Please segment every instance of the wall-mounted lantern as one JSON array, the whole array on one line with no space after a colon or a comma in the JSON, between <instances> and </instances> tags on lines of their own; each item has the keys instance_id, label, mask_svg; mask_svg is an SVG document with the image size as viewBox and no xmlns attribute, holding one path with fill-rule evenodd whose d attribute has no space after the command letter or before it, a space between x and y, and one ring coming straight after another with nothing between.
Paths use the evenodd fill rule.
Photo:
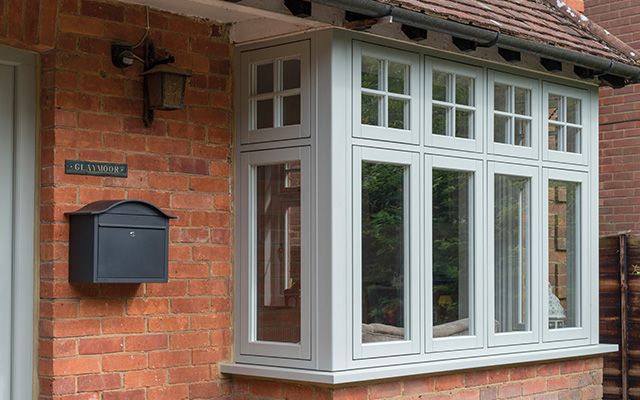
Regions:
<instances>
[{"instance_id":1,"label":"wall-mounted lantern","mask_svg":"<svg viewBox=\"0 0 640 400\"><path fill-rule=\"evenodd\" d=\"M187 77L191 76L190 71L180 69L170 64L175 63L175 57L165 52L157 52L153 43L148 37L149 29L149 18L147 6L147 24L145 33L142 39L135 45L129 45L125 43L112 43L112 61L115 66L121 68L126 68L131 66L137 61L145 65L142 75L144 79L143 93L144 99L143 120L146 127L151 127L154 117L154 110L174 110L183 109ZM135 54L134 50L144 44L144 56L140 57Z\"/></svg>"}]
</instances>

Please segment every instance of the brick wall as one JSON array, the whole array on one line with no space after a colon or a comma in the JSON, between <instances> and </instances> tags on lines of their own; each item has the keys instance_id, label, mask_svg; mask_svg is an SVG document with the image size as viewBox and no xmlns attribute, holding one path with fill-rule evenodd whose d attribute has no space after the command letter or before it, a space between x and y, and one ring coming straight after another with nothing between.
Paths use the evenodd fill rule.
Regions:
<instances>
[{"instance_id":1,"label":"brick wall","mask_svg":"<svg viewBox=\"0 0 640 400\"><path fill-rule=\"evenodd\" d=\"M230 359L231 339L231 231L230 194L231 108L230 47L225 27L198 20L152 11L150 36L157 46L175 54L178 66L192 70L184 111L158 112L153 128L145 129L141 121L142 97L141 65L122 71L111 65L110 44L114 39L134 43L144 34L145 12L141 6L86 0L0 2L0 43L43 52L41 62L41 196L39 364L40 399L78 400L155 399L209 399L228 395L230 388L217 372L217 361ZM140 199L150 201L179 218L171 222L169 257L169 283L136 285L72 285L68 283L68 220L64 214L98 199ZM129 163L128 179L64 175L64 159L77 159Z\"/></svg>"},{"instance_id":2,"label":"brick wall","mask_svg":"<svg viewBox=\"0 0 640 400\"><path fill-rule=\"evenodd\" d=\"M631 85L621 89L601 88L600 94L600 234L608 234L626 230L640 231L640 85ZM585 0L586 15L634 48L640 49L640 6L637 2L622 0Z\"/></svg>"},{"instance_id":3,"label":"brick wall","mask_svg":"<svg viewBox=\"0 0 640 400\"><path fill-rule=\"evenodd\" d=\"M444 375L408 378L374 382L366 385L329 387L244 379L234 380L233 400L273 400L280 399L341 400L407 399L436 400L491 400L495 399L560 400L569 399L592 400L602 398L602 357L526 365L507 368L480 370Z\"/></svg>"}]
</instances>

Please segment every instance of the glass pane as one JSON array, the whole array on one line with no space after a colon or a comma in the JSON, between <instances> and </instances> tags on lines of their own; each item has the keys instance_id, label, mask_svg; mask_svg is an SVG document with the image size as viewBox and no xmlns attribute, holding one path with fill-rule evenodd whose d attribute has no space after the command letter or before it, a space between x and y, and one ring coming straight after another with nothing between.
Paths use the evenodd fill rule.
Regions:
<instances>
[{"instance_id":1,"label":"glass pane","mask_svg":"<svg viewBox=\"0 0 640 400\"><path fill-rule=\"evenodd\" d=\"M292 59L288 60L284 60L282 64L282 80L283 90L286 90L300 88L301 84L301 63L299 59Z\"/></svg>"},{"instance_id":2,"label":"glass pane","mask_svg":"<svg viewBox=\"0 0 640 400\"><path fill-rule=\"evenodd\" d=\"M450 101L449 96L450 79L450 75L446 73L438 71L433 71L432 86L432 99L440 101Z\"/></svg>"},{"instance_id":3,"label":"glass pane","mask_svg":"<svg viewBox=\"0 0 640 400\"><path fill-rule=\"evenodd\" d=\"M361 120L362 124L380 126L381 122L382 97L378 96L365 94L363 92L362 96L361 109Z\"/></svg>"},{"instance_id":4,"label":"glass pane","mask_svg":"<svg viewBox=\"0 0 640 400\"><path fill-rule=\"evenodd\" d=\"M300 109L300 95L295 95L293 96L287 96L282 98L283 110L283 117L282 115L283 126L295 125L300 124L300 116L301 118Z\"/></svg>"},{"instance_id":5,"label":"glass pane","mask_svg":"<svg viewBox=\"0 0 640 400\"><path fill-rule=\"evenodd\" d=\"M550 180L548 196L549 205L549 244L549 294L548 303L549 307L548 324L550 329L580 326L580 245L580 216L579 205L580 187L579 183Z\"/></svg>"},{"instance_id":6,"label":"glass pane","mask_svg":"<svg viewBox=\"0 0 640 400\"><path fill-rule=\"evenodd\" d=\"M530 185L529 178L504 175L495 175L495 182L494 226L495 276L494 288L495 294L495 327L497 332L527 331L531 329L530 296Z\"/></svg>"},{"instance_id":7,"label":"glass pane","mask_svg":"<svg viewBox=\"0 0 640 400\"><path fill-rule=\"evenodd\" d=\"M451 108L439 106L434 105L432 111L432 133L438 135L446 135L449 129L448 125L449 125L448 113L451 112Z\"/></svg>"},{"instance_id":8,"label":"glass pane","mask_svg":"<svg viewBox=\"0 0 640 400\"><path fill-rule=\"evenodd\" d=\"M499 143L509 143L510 131L510 124L512 118L498 115L494 115L494 142Z\"/></svg>"},{"instance_id":9,"label":"glass pane","mask_svg":"<svg viewBox=\"0 0 640 400\"><path fill-rule=\"evenodd\" d=\"M381 80L382 72L382 61L371 57L366 56L362 56L361 88L365 88L378 90L382 90Z\"/></svg>"},{"instance_id":10,"label":"glass pane","mask_svg":"<svg viewBox=\"0 0 640 400\"><path fill-rule=\"evenodd\" d=\"M407 65L389 61L388 64L388 92L400 94L409 94L409 73L410 67Z\"/></svg>"},{"instance_id":11,"label":"glass pane","mask_svg":"<svg viewBox=\"0 0 640 400\"><path fill-rule=\"evenodd\" d=\"M474 106L474 79L469 77L461 76L456 76L456 103L459 104L471 106Z\"/></svg>"},{"instance_id":12,"label":"glass pane","mask_svg":"<svg viewBox=\"0 0 640 400\"><path fill-rule=\"evenodd\" d=\"M548 129L548 140L549 144L548 146L549 150L557 150L555 151L561 150L562 130L565 128L562 126L553 124L549 124Z\"/></svg>"},{"instance_id":13,"label":"glass pane","mask_svg":"<svg viewBox=\"0 0 640 400\"><path fill-rule=\"evenodd\" d=\"M467 138L472 139L474 136L474 123L473 119L474 115L474 112L469 110L456 109L455 134L456 137L463 138Z\"/></svg>"},{"instance_id":14,"label":"glass pane","mask_svg":"<svg viewBox=\"0 0 640 400\"><path fill-rule=\"evenodd\" d=\"M267 99L265 100L258 100L256 103L256 129L271 128L274 126L273 105L273 99Z\"/></svg>"},{"instance_id":15,"label":"glass pane","mask_svg":"<svg viewBox=\"0 0 640 400\"><path fill-rule=\"evenodd\" d=\"M262 64L256 66L256 88L255 93L258 94L269 93L274 91L274 66L272 62L268 64Z\"/></svg>"},{"instance_id":16,"label":"glass pane","mask_svg":"<svg viewBox=\"0 0 640 400\"><path fill-rule=\"evenodd\" d=\"M581 153L581 129L573 127L567 127L567 144L566 151L573 153Z\"/></svg>"},{"instance_id":17,"label":"glass pane","mask_svg":"<svg viewBox=\"0 0 640 400\"><path fill-rule=\"evenodd\" d=\"M567 100L567 122L575 124L581 124L581 101L582 100L568 97Z\"/></svg>"},{"instance_id":18,"label":"glass pane","mask_svg":"<svg viewBox=\"0 0 640 400\"><path fill-rule=\"evenodd\" d=\"M494 86L494 109L499 111L510 112L510 105L511 101L510 90L510 86L497 83Z\"/></svg>"},{"instance_id":19,"label":"glass pane","mask_svg":"<svg viewBox=\"0 0 640 400\"><path fill-rule=\"evenodd\" d=\"M525 119L515 118L515 122L514 139L515 139L514 144L520 146L530 146L531 121Z\"/></svg>"},{"instance_id":20,"label":"glass pane","mask_svg":"<svg viewBox=\"0 0 640 400\"><path fill-rule=\"evenodd\" d=\"M256 251L257 278L256 315L257 340L276 342L299 343L301 334L300 282L301 276L300 268L301 258L301 203L300 188L287 185L292 171L288 167L296 163L284 163L257 167L257 201L256 206L257 214ZM299 170L294 174L300 179Z\"/></svg>"},{"instance_id":21,"label":"glass pane","mask_svg":"<svg viewBox=\"0 0 640 400\"><path fill-rule=\"evenodd\" d=\"M408 191L405 187L405 176L408 171L404 166L367 162L363 162L362 167L362 290L362 343L402 340L406 338L405 325L405 249L406 245L405 230L408 223L408 216L405 207Z\"/></svg>"},{"instance_id":22,"label":"glass pane","mask_svg":"<svg viewBox=\"0 0 640 400\"><path fill-rule=\"evenodd\" d=\"M409 129L408 117L409 113L409 101L400 99L388 98L388 128L405 129Z\"/></svg>"},{"instance_id":23,"label":"glass pane","mask_svg":"<svg viewBox=\"0 0 640 400\"><path fill-rule=\"evenodd\" d=\"M432 190L433 206L433 224L432 228L433 242L433 337L474 335L473 306L473 226L473 173L456 171L434 169Z\"/></svg>"},{"instance_id":24,"label":"glass pane","mask_svg":"<svg viewBox=\"0 0 640 400\"><path fill-rule=\"evenodd\" d=\"M548 101L548 114L550 120L559 121L563 121L564 117L562 114L562 96L555 95L553 94L549 94Z\"/></svg>"},{"instance_id":25,"label":"glass pane","mask_svg":"<svg viewBox=\"0 0 640 400\"><path fill-rule=\"evenodd\" d=\"M515 103L514 105L515 113L520 115L524 115L531 116L531 105L530 107L531 99L531 90L517 87L514 89L515 97Z\"/></svg>"}]
</instances>

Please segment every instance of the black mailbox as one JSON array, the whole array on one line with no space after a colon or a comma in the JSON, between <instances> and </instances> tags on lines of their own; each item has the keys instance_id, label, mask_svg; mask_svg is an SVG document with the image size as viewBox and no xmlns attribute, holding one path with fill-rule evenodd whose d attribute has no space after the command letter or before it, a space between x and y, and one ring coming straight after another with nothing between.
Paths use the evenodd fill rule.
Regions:
<instances>
[{"instance_id":1,"label":"black mailbox","mask_svg":"<svg viewBox=\"0 0 640 400\"><path fill-rule=\"evenodd\" d=\"M165 213L157 207L147 202L135 200L105 200L91 203L76 211L68 214L70 219L69 272L69 281L73 283L123 283L168 282L168 231L169 219L176 218Z\"/></svg>"}]
</instances>

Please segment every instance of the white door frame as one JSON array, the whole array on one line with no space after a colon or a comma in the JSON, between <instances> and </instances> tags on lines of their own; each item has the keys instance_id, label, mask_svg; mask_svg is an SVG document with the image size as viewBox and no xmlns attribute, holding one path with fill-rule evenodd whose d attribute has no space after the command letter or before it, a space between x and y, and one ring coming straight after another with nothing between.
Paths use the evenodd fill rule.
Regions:
<instances>
[{"instance_id":1,"label":"white door frame","mask_svg":"<svg viewBox=\"0 0 640 400\"><path fill-rule=\"evenodd\" d=\"M8 200L9 204L2 204L0 212L1 224L7 226L13 241L0 246L7 251L6 257L0 260L0 271L11 275L11 282L0 282L0 288L8 287L7 291L0 292L0 302L8 301L6 311L11 313L11 326L0 326L0 340L10 344L10 363L0 364L0 375L7 375L2 369L9 365L10 371L8 385L2 384L0 376L0 397L5 398L8 391L10 400L33 399L37 394L34 390L35 331L36 307L34 296L37 285L36 239L38 231L36 223L37 208L36 197L36 182L39 182L36 167L37 84L36 79L37 54L0 46L0 65L13 76L13 82L5 83L6 89L13 89L13 137L0 135L3 142L7 141L13 149L12 161L9 165L12 187L8 194L4 192L3 203ZM5 260L10 260L7 267Z\"/></svg>"}]
</instances>

